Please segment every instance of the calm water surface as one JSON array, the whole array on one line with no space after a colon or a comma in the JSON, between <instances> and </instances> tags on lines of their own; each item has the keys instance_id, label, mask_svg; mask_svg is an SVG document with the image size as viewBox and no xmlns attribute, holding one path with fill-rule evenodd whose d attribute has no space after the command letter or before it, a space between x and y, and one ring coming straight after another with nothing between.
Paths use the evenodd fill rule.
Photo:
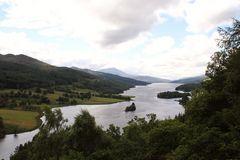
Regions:
<instances>
[{"instance_id":1,"label":"calm water surface","mask_svg":"<svg viewBox=\"0 0 240 160\"><path fill-rule=\"evenodd\" d=\"M179 103L172 99L161 99L157 98L157 93L163 91L170 91L176 89L174 88L180 84L166 83L157 83L144 86L139 86L130 89L124 92L123 95L135 96L134 101L137 108L135 112L131 112L125 113L124 108L133 102L122 102L113 104L103 105L81 105L65 107L60 108L63 113L63 116L68 119L68 124L71 125L74 121L74 117L81 112L82 109L86 109L95 117L97 124L103 126L101 127L107 128L110 124L114 124L123 128L127 123L129 121L136 116L143 117L150 113L155 113L159 119L163 119L171 117L172 119L176 115L185 111L182 106L178 104ZM8 160L10 155L10 154L14 153L15 147L19 145L27 142L32 140L33 136L38 132L38 129L33 131L20 134L16 137L13 135L8 135L3 139L0 140L0 159L4 158L4 159Z\"/></svg>"}]
</instances>

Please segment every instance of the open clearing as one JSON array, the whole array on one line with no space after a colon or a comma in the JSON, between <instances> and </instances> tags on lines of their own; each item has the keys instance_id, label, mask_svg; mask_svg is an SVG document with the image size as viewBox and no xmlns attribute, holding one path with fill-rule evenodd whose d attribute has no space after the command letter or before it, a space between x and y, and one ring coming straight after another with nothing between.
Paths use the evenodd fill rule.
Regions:
<instances>
[{"instance_id":1,"label":"open clearing","mask_svg":"<svg viewBox=\"0 0 240 160\"><path fill-rule=\"evenodd\" d=\"M3 119L3 123L7 126L14 126L18 128L17 130L25 131L34 129L35 128L38 126L38 118L39 114L38 112L24 111L13 110L5 109L0 109L0 117L4 118Z\"/></svg>"}]
</instances>

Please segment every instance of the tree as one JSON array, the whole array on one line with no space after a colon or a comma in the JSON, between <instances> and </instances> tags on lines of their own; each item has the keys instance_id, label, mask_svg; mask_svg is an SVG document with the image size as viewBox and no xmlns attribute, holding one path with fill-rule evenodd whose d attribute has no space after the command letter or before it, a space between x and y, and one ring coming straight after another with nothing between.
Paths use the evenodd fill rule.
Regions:
<instances>
[{"instance_id":1,"label":"tree","mask_svg":"<svg viewBox=\"0 0 240 160\"><path fill-rule=\"evenodd\" d=\"M217 52L212 56L212 60L207 67L206 75L210 78L202 83L201 88L194 92L192 98L185 107L185 113L184 120L188 127L188 132L185 134L183 144L176 149L174 157L178 159L239 159L240 155L240 143L237 137L239 137L240 119L240 82L240 41L240 22L234 19L232 27L228 27L224 29L219 29L220 34L222 37L219 41L219 46L223 48L221 51Z\"/></svg>"},{"instance_id":2,"label":"tree","mask_svg":"<svg viewBox=\"0 0 240 160\"><path fill-rule=\"evenodd\" d=\"M159 122L158 126L153 128L149 133L148 138L149 136L148 142L149 140L149 159L165 159L165 155L168 153L170 153L177 148L179 144L180 144L186 128L185 124L182 123L176 120L164 120L166 121Z\"/></svg>"},{"instance_id":3,"label":"tree","mask_svg":"<svg viewBox=\"0 0 240 160\"><path fill-rule=\"evenodd\" d=\"M88 155L92 153L103 146L107 144L105 136L101 128L96 125L95 118L89 114L89 112L85 110L82 110L80 114L75 118L75 121L71 129L70 141L73 147L73 149L84 153L86 155Z\"/></svg>"},{"instance_id":4,"label":"tree","mask_svg":"<svg viewBox=\"0 0 240 160\"><path fill-rule=\"evenodd\" d=\"M230 63L229 60L233 54L234 55L240 47L240 21L236 19L233 19L233 23L232 27L220 28L218 30L219 34L221 37L221 39L218 39L218 46L222 48L223 50L219 52L217 52L212 56L212 60L208 65L206 73L207 76L211 78L215 77L220 73L226 69L227 69L227 65Z\"/></svg>"},{"instance_id":5,"label":"tree","mask_svg":"<svg viewBox=\"0 0 240 160\"><path fill-rule=\"evenodd\" d=\"M240 48L240 21L236 19L233 19L233 22L232 27L220 28L219 27L218 31L221 37L222 38L218 40L218 46L219 46L225 50Z\"/></svg>"},{"instance_id":6,"label":"tree","mask_svg":"<svg viewBox=\"0 0 240 160\"><path fill-rule=\"evenodd\" d=\"M120 127L118 127L112 124L110 124L108 129L107 130L107 134L113 138L113 139L118 140L119 140L121 136Z\"/></svg>"},{"instance_id":7,"label":"tree","mask_svg":"<svg viewBox=\"0 0 240 160\"><path fill-rule=\"evenodd\" d=\"M0 118L0 138L3 138L5 134L3 120L1 116Z\"/></svg>"},{"instance_id":8,"label":"tree","mask_svg":"<svg viewBox=\"0 0 240 160\"><path fill-rule=\"evenodd\" d=\"M42 91L38 86L35 90L36 93L41 93Z\"/></svg>"},{"instance_id":9,"label":"tree","mask_svg":"<svg viewBox=\"0 0 240 160\"><path fill-rule=\"evenodd\" d=\"M49 98L45 96L41 96L40 101L41 104L49 104L50 102Z\"/></svg>"},{"instance_id":10,"label":"tree","mask_svg":"<svg viewBox=\"0 0 240 160\"><path fill-rule=\"evenodd\" d=\"M64 119L62 113L60 109L55 109L52 111L49 107L45 107L44 109L45 121L45 127L50 131L59 131L59 129L61 129L65 123L66 121L67 123L67 119Z\"/></svg>"},{"instance_id":11,"label":"tree","mask_svg":"<svg viewBox=\"0 0 240 160\"><path fill-rule=\"evenodd\" d=\"M70 104L72 105L76 105L78 103L76 99L72 99L74 100L71 100Z\"/></svg>"},{"instance_id":12,"label":"tree","mask_svg":"<svg viewBox=\"0 0 240 160\"><path fill-rule=\"evenodd\" d=\"M60 155L62 155L64 150L64 144L66 143L65 138L67 133L64 125L67 120L63 118L63 117L62 113L60 109L51 110L49 107L45 107L44 110L45 119L45 123L46 124L41 127L40 126L40 131L36 137L35 136L35 140L33 144L33 148L35 151L34 155L36 159L48 159L51 157L56 157L56 160L60 160Z\"/></svg>"}]
</instances>

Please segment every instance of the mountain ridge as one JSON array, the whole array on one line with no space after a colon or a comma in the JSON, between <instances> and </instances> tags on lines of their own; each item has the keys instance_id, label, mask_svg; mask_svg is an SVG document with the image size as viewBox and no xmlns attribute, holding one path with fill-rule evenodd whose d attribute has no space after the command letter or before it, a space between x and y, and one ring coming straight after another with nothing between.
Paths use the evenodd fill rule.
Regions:
<instances>
[{"instance_id":1,"label":"mountain ridge","mask_svg":"<svg viewBox=\"0 0 240 160\"><path fill-rule=\"evenodd\" d=\"M170 82L170 80L162 78L155 77L151 76L143 75L134 75L126 73L116 68L112 67L113 68L107 68L99 70L97 71L100 72L114 74L120 76L130 78L137 80L146 82L151 83L161 83Z\"/></svg>"},{"instance_id":2,"label":"mountain ridge","mask_svg":"<svg viewBox=\"0 0 240 160\"><path fill-rule=\"evenodd\" d=\"M198 75L200 76L195 76L183 78L171 81L171 83L182 83L186 84L193 83L199 83L203 81L203 80L207 78L205 75Z\"/></svg>"}]
</instances>

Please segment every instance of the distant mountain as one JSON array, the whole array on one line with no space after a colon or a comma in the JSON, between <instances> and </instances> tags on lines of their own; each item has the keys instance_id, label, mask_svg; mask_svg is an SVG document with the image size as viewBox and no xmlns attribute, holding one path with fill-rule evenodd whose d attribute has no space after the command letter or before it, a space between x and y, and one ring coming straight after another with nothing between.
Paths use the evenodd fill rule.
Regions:
<instances>
[{"instance_id":1,"label":"distant mountain","mask_svg":"<svg viewBox=\"0 0 240 160\"><path fill-rule=\"evenodd\" d=\"M205 79L206 79L206 76L205 75L201 75L199 76L189 77L176 80L170 82L175 83L182 83L186 84L191 83L199 83Z\"/></svg>"},{"instance_id":2,"label":"distant mountain","mask_svg":"<svg viewBox=\"0 0 240 160\"><path fill-rule=\"evenodd\" d=\"M99 72L108 73L120 76L130 78L133 76L131 75L126 73L116 68L105 68L107 69L103 69L99 70Z\"/></svg>"},{"instance_id":3,"label":"distant mountain","mask_svg":"<svg viewBox=\"0 0 240 160\"><path fill-rule=\"evenodd\" d=\"M104 74L101 72L94 71L89 69L84 69L76 67L71 67L72 69L84 72L97 76Z\"/></svg>"},{"instance_id":4,"label":"distant mountain","mask_svg":"<svg viewBox=\"0 0 240 160\"><path fill-rule=\"evenodd\" d=\"M147 82L152 83L166 83L171 81L167 79L160 78L149 76L133 76L134 79Z\"/></svg>"},{"instance_id":5,"label":"distant mountain","mask_svg":"<svg viewBox=\"0 0 240 160\"><path fill-rule=\"evenodd\" d=\"M45 63L33 58L29 57L25 55L14 55L10 54L6 55L0 55L0 88L21 88L44 87L52 87L60 85L74 85L83 88L85 88L107 93L119 93L136 85L144 85L148 83L129 79L125 79L121 77L109 78L112 76L106 76L104 77L97 74L93 74L86 70L76 70L71 68L65 67L58 67Z\"/></svg>"},{"instance_id":6,"label":"distant mountain","mask_svg":"<svg viewBox=\"0 0 240 160\"><path fill-rule=\"evenodd\" d=\"M120 83L122 82L131 84L136 85L145 85L149 83L142 81L141 81L134 79L120 76L113 74L101 72L95 71L88 69L82 69L75 67L71 67L76 70L85 72L90 74L93 75L100 77L104 79L110 80L113 81L119 81Z\"/></svg>"},{"instance_id":7,"label":"distant mountain","mask_svg":"<svg viewBox=\"0 0 240 160\"><path fill-rule=\"evenodd\" d=\"M107 68L105 69L99 70L99 72L108 73L120 76L134 79L140 81L142 81L150 83L159 83L170 82L170 80L154 77L150 76L134 75L129 74L122 71L118 69L114 68Z\"/></svg>"}]
</instances>

